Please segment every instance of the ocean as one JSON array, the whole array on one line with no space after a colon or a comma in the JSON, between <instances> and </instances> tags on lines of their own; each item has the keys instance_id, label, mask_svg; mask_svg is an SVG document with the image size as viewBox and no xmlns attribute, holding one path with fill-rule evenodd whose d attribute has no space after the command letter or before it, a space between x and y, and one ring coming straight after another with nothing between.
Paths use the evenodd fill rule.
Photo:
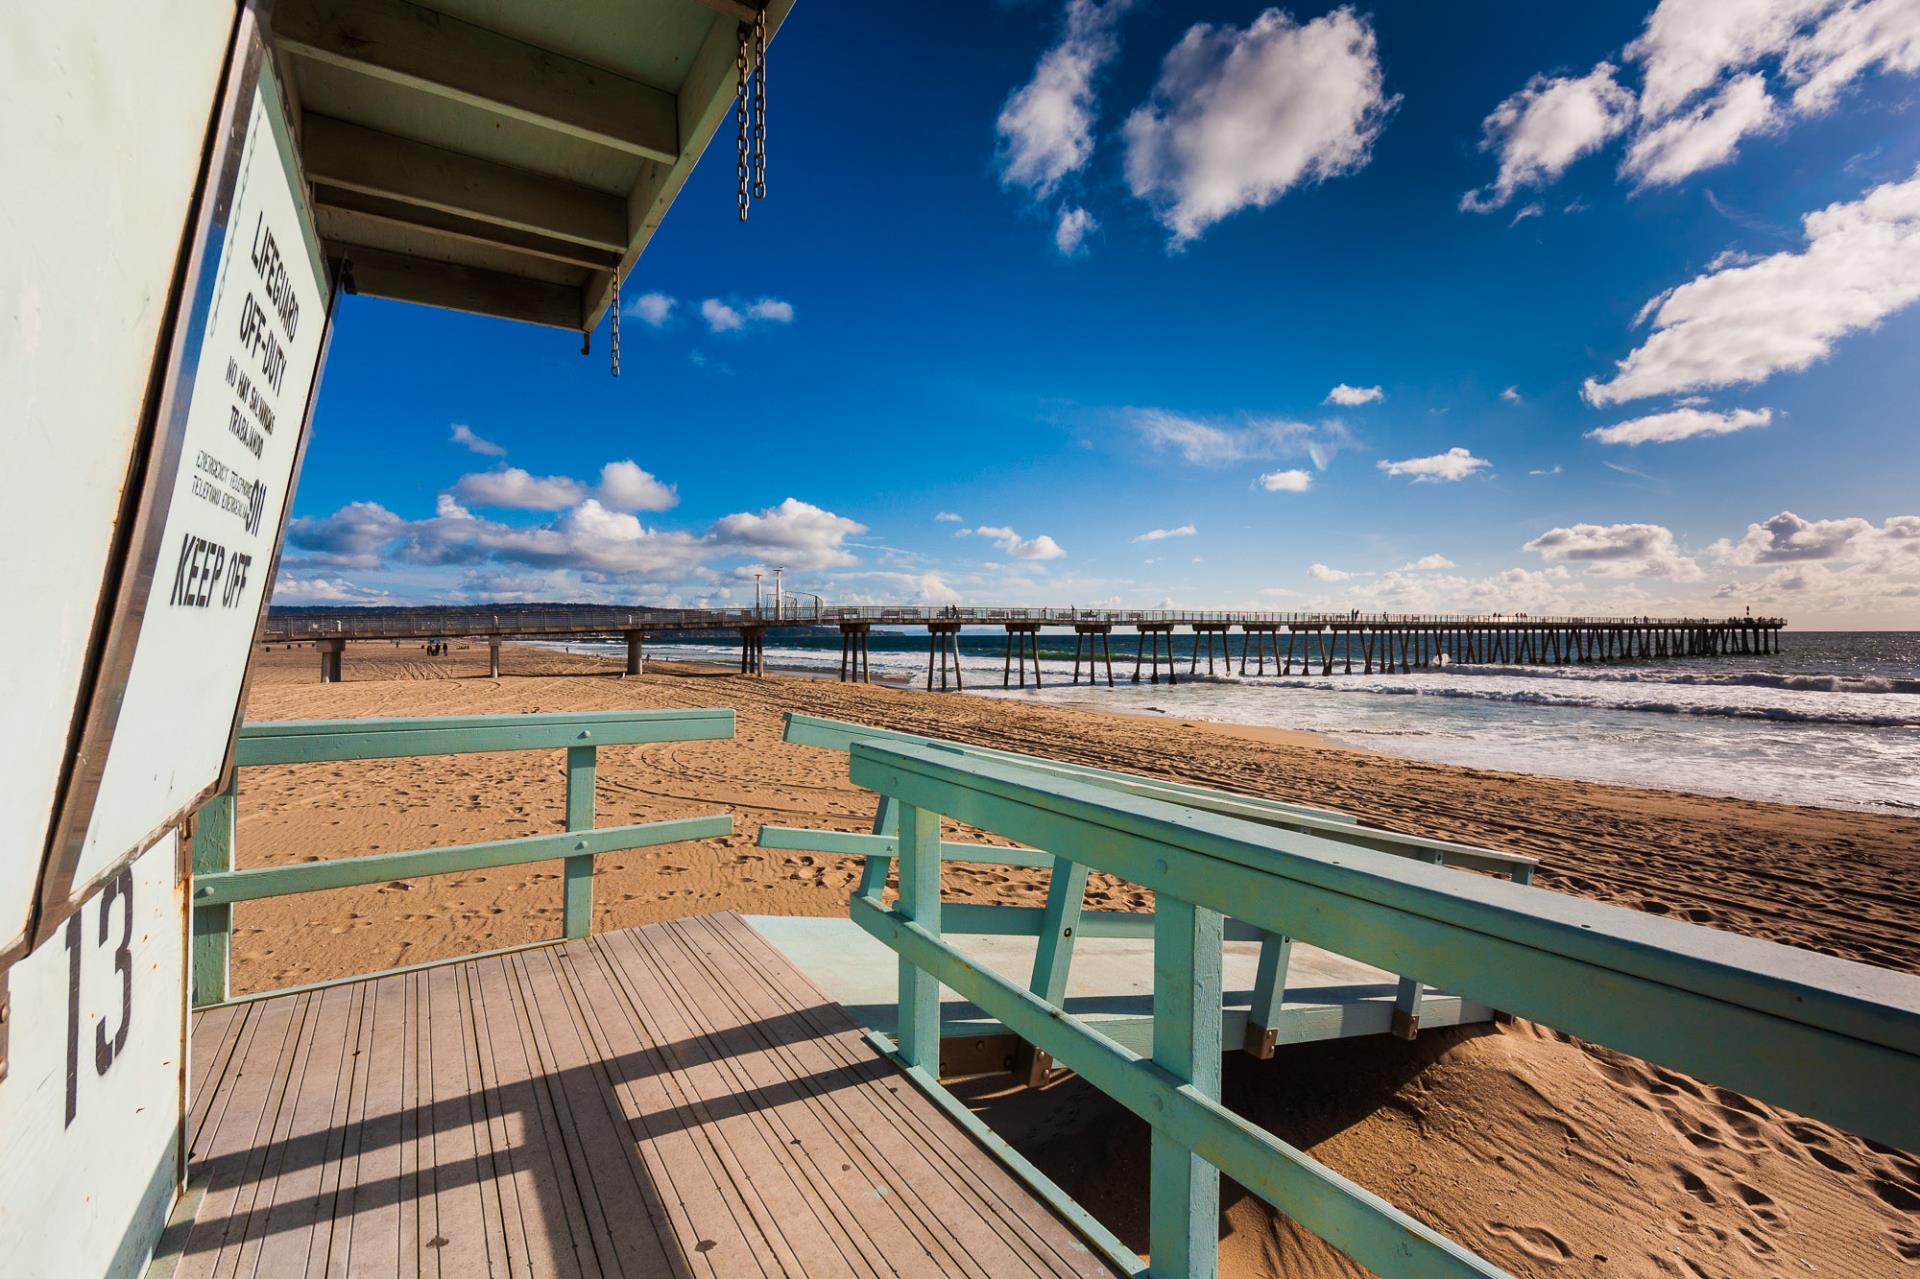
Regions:
<instances>
[{"instance_id":1,"label":"ocean","mask_svg":"<svg viewBox=\"0 0 1920 1279\"><path fill-rule=\"evenodd\" d=\"M1198 677L1188 678L1193 636L1176 636L1179 684L1131 683L1136 637L1117 631L1112 637L1115 686L1072 684L1073 633L1041 633L1042 687L1002 689L1005 632L971 627L960 636L966 693L1174 718L1301 729L1335 742L1420 760L1661 789L1920 816L1920 632L1784 632L1778 655L1563 667L1444 666L1406 674L1343 675L1238 676L1238 634L1231 661L1207 676L1204 647ZM874 630L870 655L875 678L926 684L926 632ZM768 635L768 668L834 677L840 663L838 634L783 638ZM650 655L737 664L737 646L661 639L649 643Z\"/></svg>"}]
</instances>

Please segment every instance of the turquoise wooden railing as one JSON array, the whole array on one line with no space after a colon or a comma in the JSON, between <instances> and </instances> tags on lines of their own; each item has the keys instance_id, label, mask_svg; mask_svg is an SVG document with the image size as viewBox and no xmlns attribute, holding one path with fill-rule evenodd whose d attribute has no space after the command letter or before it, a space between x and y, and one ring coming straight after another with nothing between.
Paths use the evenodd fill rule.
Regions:
<instances>
[{"instance_id":1,"label":"turquoise wooden railing","mask_svg":"<svg viewBox=\"0 0 1920 1279\"><path fill-rule=\"evenodd\" d=\"M856 742L909 743L980 760L996 760L1128 795L1158 799L1197 810L1323 837L1412 860L1499 875L1525 885L1532 882L1538 860L1532 857L1362 826L1354 816L1328 809L1222 792L1169 780L1068 763L790 712L786 717L785 740L845 752ZM1077 939L1091 937L1151 937L1153 916L1139 912L1085 911L1087 864L1046 852L942 840L941 860L1050 869L1049 892L1043 908L953 903L945 908L944 925L948 933L1036 936L1038 941L1029 990L1055 1004L1065 995ZM897 818L891 798L879 797L871 835L763 825L758 838L762 847L863 856L866 868L855 894L880 895L898 852ZM1277 1046L1293 940L1228 917L1224 924L1225 939L1260 941L1255 984L1241 1047L1258 1058L1271 1058ZM1427 979L1407 975L1399 980L1391 1022L1392 1032L1406 1039L1417 1035ZM1046 1054L1023 1040L1015 1054L1015 1075L1031 1086L1043 1081L1051 1063Z\"/></svg>"},{"instance_id":2,"label":"turquoise wooden railing","mask_svg":"<svg viewBox=\"0 0 1920 1279\"><path fill-rule=\"evenodd\" d=\"M1503 1271L1220 1105L1222 920L1229 912L1273 936L1292 937L1397 972L1419 972L1446 989L1899 1147L1920 1149L1920 978L1478 875L1461 875L1366 848L1323 827L1302 829L1125 791L1044 767L912 742L852 742L850 778L890 802L896 815L900 898L889 908L870 879L851 901L851 919L900 955L899 1039L889 1047L898 1065L1128 1273L1205 1279L1216 1272L1219 1173L1223 1173L1386 1279L1501 1275ZM1134 1052L1090 1028L1051 999L976 964L944 939L950 911L939 898L943 816L1051 853L1060 860L1110 873L1154 891L1155 990L1151 1053ZM938 1083L939 986L946 985L1148 1122L1152 1133L1149 1267L994 1134Z\"/></svg>"},{"instance_id":3,"label":"turquoise wooden railing","mask_svg":"<svg viewBox=\"0 0 1920 1279\"><path fill-rule=\"evenodd\" d=\"M563 859L563 935L530 945L586 936L591 930L594 859L606 853L731 834L732 816L723 814L602 828L594 826L594 793L599 747L733 738L734 712L725 708L665 711L264 722L242 725L228 788L198 811L193 835L192 926L193 1005L202 1008L229 1000L232 903L412 878ZM483 843L234 870L238 769L259 766L487 752L565 749L566 753L565 831Z\"/></svg>"}]
</instances>

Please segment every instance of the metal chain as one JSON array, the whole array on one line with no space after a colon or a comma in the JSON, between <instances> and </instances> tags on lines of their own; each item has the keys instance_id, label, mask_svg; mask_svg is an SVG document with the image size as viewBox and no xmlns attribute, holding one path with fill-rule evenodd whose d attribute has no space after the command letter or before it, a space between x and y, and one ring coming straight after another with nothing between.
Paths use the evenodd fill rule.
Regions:
<instances>
[{"instance_id":1,"label":"metal chain","mask_svg":"<svg viewBox=\"0 0 1920 1279\"><path fill-rule=\"evenodd\" d=\"M765 171L766 109L765 105L767 69L766 59L767 27L766 9L764 5L756 11L755 30L755 92L753 137L754 145L754 168L753 195L756 200L764 199L766 194Z\"/></svg>"},{"instance_id":2,"label":"metal chain","mask_svg":"<svg viewBox=\"0 0 1920 1279\"><path fill-rule=\"evenodd\" d=\"M621 275L617 264L613 273L613 292L610 330L611 376L617 379L620 375L620 365Z\"/></svg>"},{"instance_id":3,"label":"metal chain","mask_svg":"<svg viewBox=\"0 0 1920 1279\"><path fill-rule=\"evenodd\" d=\"M736 69L737 77L735 112L737 135L738 214L740 221L745 222L748 217L749 196L748 159L749 135L747 116L748 112L748 50L749 28L744 22L737 27Z\"/></svg>"}]
</instances>

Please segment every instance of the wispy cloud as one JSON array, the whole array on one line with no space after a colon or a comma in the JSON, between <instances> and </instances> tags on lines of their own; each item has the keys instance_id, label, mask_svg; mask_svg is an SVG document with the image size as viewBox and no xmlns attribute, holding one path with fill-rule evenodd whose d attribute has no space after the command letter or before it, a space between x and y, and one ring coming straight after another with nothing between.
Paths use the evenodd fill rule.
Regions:
<instances>
[{"instance_id":1,"label":"wispy cloud","mask_svg":"<svg viewBox=\"0 0 1920 1279\"><path fill-rule=\"evenodd\" d=\"M504 457L507 451L504 447L481 437L465 424L454 424L451 429L451 441L464 447L476 454L495 457Z\"/></svg>"},{"instance_id":2,"label":"wispy cloud","mask_svg":"<svg viewBox=\"0 0 1920 1279\"><path fill-rule=\"evenodd\" d=\"M1323 402L1343 406L1351 407L1377 403L1385 398L1384 392L1381 386L1360 387L1339 383L1329 391Z\"/></svg>"},{"instance_id":3,"label":"wispy cloud","mask_svg":"<svg viewBox=\"0 0 1920 1279\"><path fill-rule=\"evenodd\" d=\"M778 298L764 297L748 302L707 298L700 305L701 316L711 333L718 334L740 332L754 327L789 324L794 320L795 312L792 303Z\"/></svg>"},{"instance_id":4,"label":"wispy cloud","mask_svg":"<svg viewBox=\"0 0 1920 1279\"><path fill-rule=\"evenodd\" d=\"M1134 544L1162 541L1170 538L1189 537L1197 535L1197 529L1192 523L1168 529L1157 528L1130 539Z\"/></svg>"},{"instance_id":5,"label":"wispy cloud","mask_svg":"<svg viewBox=\"0 0 1920 1279\"><path fill-rule=\"evenodd\" d=\"M1205 419L1160 409L1130 409L1126 415L1145 441L1155 448L1177 451L1187 462L1204 466L1222 466L1238 462L1307 455L1322 469L1352 438L1345 425L1336 419L1313 424L1287 418L1253 416L1236 419Z\"/></svg>"},{"instance_id":6,"label":"wispy cloud","mask_svg":"<svg viewBox=\"0 0 1920 1279\"><path fill-rule=\"evenodd\" d=\"M1696 408L1679 408L1669 411L1636 418L1586 432L1587 437L1606 444L1635 446L1652 442L1671 442L1703 436L1717 436L1768 425L1773 417L1770 409L1736 409L1725 412L1714 412Z\"/></svg>"}]
</instances>

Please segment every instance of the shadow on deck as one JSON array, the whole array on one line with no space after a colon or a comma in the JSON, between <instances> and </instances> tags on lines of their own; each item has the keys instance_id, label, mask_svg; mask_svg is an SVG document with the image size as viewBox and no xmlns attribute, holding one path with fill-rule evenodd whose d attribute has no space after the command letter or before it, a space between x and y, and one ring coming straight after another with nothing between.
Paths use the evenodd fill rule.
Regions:
<instances>
[{"instance_id":1,"label":"shadow on deck","mask_svg":"<svg viewBox=\"0 0 1920 1279\"><path fill-rule=\"evenodd\" d=\"M611 932L582 941L208 1010L194 1016L190 1132L194 1176L208 1180L178 1274L692 1276L809 1275L1110 1275L1076 1235L870 1048L851 1019L734 913Z\"/></svg>"}]
</instances>

